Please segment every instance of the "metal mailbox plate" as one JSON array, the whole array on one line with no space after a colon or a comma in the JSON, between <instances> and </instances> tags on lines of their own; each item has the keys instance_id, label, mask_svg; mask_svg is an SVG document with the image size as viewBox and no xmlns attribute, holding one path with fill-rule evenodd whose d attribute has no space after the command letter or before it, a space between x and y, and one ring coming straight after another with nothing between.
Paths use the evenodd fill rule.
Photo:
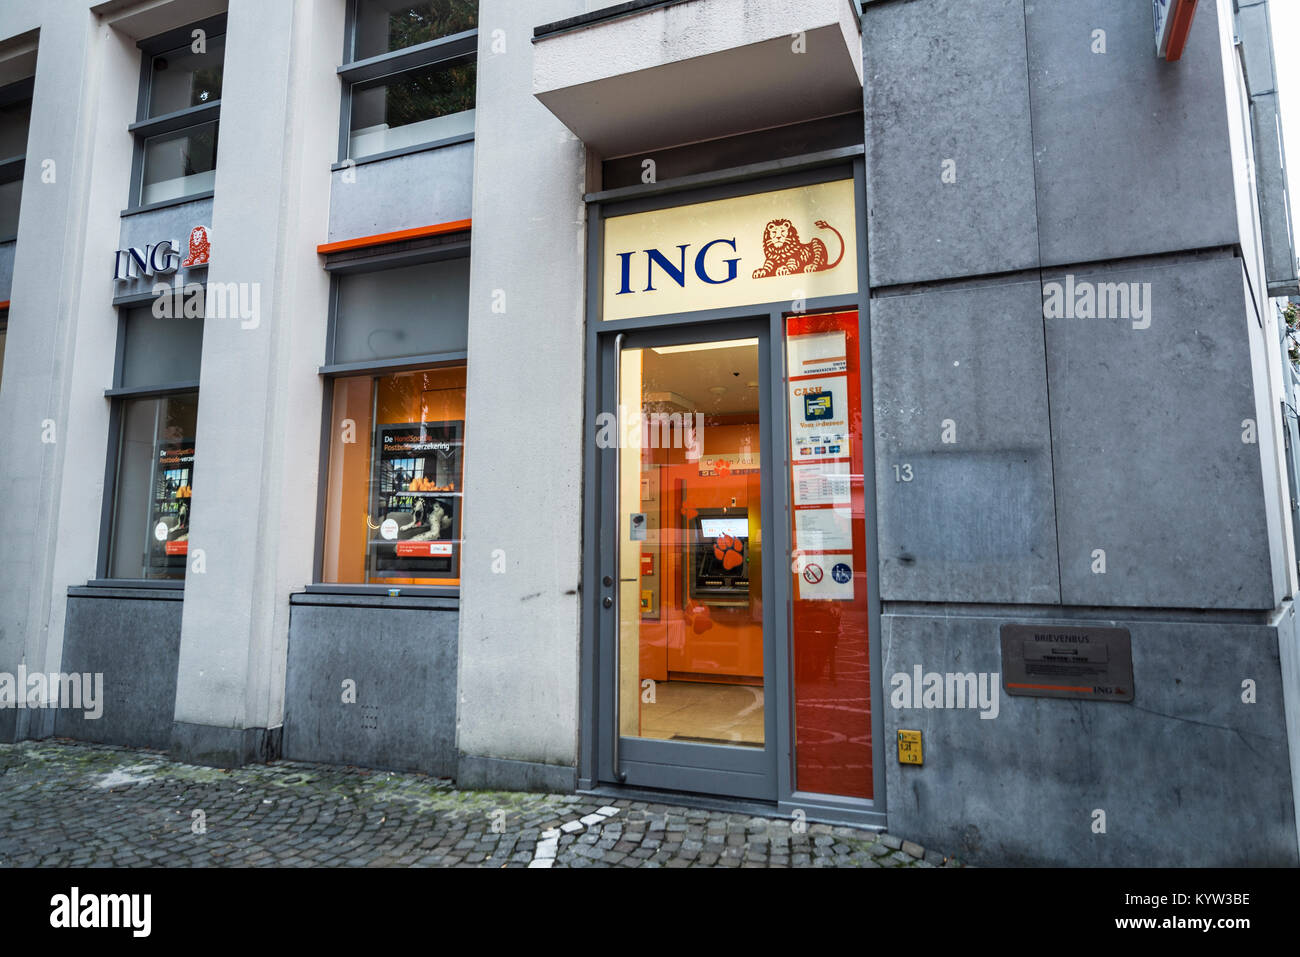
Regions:
<instances>
[{"instance_id":1,"label":"metal mailbox plate","mask_svg":"<svg viewBox=\"0 0 1300 957\"><path fill-rule=\"evenodd\" d=\"M1126 628L1007 623L1000 626L1003 689L1010 695L1132 702L1134 696L1130 632Z\"/></svg>"}]
</instances>

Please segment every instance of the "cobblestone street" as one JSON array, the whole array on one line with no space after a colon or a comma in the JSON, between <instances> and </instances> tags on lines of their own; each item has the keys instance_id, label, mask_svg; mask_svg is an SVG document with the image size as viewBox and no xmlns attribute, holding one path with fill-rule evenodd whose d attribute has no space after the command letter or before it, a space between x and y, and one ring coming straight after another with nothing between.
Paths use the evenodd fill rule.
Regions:
<instances>
[{"instance_id":1,"label":"cobblestone street","mask_svg":"<svg viewBox=\"0 0 1300 957\"><path fill-rule=\"evenodd\" d=\"M865 830L627 800L608 801L594 796L457 791L451 782L418 775L289 762L226 771L171 762L160 753L61 741L0 745L0 866L131 867L275 866L676 867L957 867L957 862L898 837Z\"/></svg>"}]
</instances>

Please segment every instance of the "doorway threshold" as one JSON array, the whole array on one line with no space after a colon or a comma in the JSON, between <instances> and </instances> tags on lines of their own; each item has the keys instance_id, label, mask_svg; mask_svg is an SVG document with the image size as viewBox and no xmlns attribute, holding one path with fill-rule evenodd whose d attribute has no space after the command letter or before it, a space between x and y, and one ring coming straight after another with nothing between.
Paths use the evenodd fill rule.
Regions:
<instances>
[{"instance_id":1,"label":"doorway threshold","mask_svg":"<svg viewBox=\"0 0 1300 957\"><path fill-rule=\"evenodd\" d=\"M794 802L761 801L687 792L603 784L577 788L574 793L604 798L627 800L684 807L694 809L772 818L792 818L795 811L802 811L808 822L852 827L880 832L886 830L885 813L821 804L812 801Z\"/></svg>"},{"instance_id":2,"label":"doorway threshold","mask_svg":"<svg viewBox=\"0 0 1300 957\"><path fill-rule=\"evenodd\" d=\"M777 801L766 802L749 799L740 799L678 791L662 790L606 784L590 787L579 787L575 793L585 795L679 806L689 808L775 818L782 816Z\"/></svg>"}]
</instances>

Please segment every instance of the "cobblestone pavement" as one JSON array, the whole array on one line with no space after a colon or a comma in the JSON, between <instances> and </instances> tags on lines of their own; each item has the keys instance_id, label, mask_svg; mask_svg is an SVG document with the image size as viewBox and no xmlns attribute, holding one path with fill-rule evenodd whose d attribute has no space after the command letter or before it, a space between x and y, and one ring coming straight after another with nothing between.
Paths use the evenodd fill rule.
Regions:
<instances>
[{"instance_id":1,"label":"cobblestone pavement","mask_svg":"<svg viewBox=\"0 0 1300 957\"><path fill-rule=\"evenodd\" d=\"M161 753L63 741L42 741L0 746L0 866L139 867L257 866L696 867L957 867L957 862L891 835L849 828L627 800L607 800L591 796L457 790L451 782L419 775L283 761L227 771L176 763Z\"/></svg>"}]
</instances>

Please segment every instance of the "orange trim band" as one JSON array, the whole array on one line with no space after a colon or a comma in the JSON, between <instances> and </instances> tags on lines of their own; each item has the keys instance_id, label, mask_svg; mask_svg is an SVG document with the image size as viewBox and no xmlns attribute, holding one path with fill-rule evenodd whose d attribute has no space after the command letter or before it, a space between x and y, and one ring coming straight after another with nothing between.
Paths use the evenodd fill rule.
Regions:
<instances>
[{"instance_id":1,"label":"orange trim band","mask_svg":"<svg viewBox=\"0 0 1300 957\"><path fill-rule=\"evenodd\" d=\"M318 245L317 250L318 254L327 254L387 244L400 241L458 232L468 231L471 227L472 219L457 221L397 231Z\"/></svg>"},{"instance_id":2,"label":"orange trim band","mask_svg":"<svg viewBox=\"0 0 1300 957\"><path fill-rule=\"evenodd\" d=\"M1060 691L1091 693L1094 690L1090 687L1068 686L1061 686L1041 684L1015 683L1008 682L1005 687L1012 688L1018 688L1039 690Z\"/></svg>"},{"instance_id":3,"label":"orange trim band","mask_svg":"<svg viewBox=\"0 0 1300 957\"><path fill-rule=\"evenodd\" d=\"M10 300L0 301L0 309L8 309L10 306Z\"/></svg>"}]
</instances>

